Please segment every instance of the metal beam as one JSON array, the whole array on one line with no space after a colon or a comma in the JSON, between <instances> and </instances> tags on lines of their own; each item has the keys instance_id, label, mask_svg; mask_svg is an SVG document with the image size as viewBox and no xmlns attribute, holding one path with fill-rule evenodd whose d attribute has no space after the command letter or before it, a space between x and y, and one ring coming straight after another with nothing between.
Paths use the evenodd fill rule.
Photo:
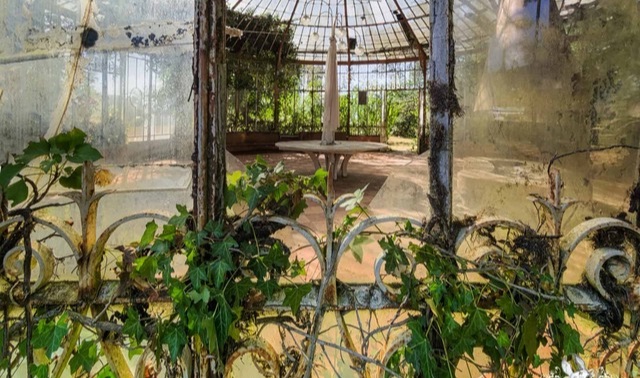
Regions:
<instances>
[{"instance_id":1,"label":"metal beam","mask_svg":"<svg viewBox=\"0 0 640 378\"><path fill-rule=\"evenodd\" d=\"M452 175L453 153L453 118L459 111L454 82L455 53L453 31L453 0L432 0L430 12L430 46L429 81L428 86L431 112L430 121L430 148L428 161L429 167L429 198L434 226L438 226L438 233L441 238L442 247L453 248L452 211Z\"/></svg>"},{"instance_id":2,"label":"metal beam","mask_svg":"<svg viewBox=\"0 0 640 378\"><path fill-rule=\"evenodd\" d=\"M348 137L350 134L351 108L351 50L349 47L349 29L347 7L347 0L343 1L344 11L345 29L345 33L347 40L347 76L347 94L348 98L347 103L347 118L346 133Z\"/></svg>"},{"instance_id":3,"label":"metal beam","mask_svg":"<svg viewBox=\"0 0 640 378\"><path fill-rule=\"evenodd\" d=\"M419 59L423 71L427 71L427 66L428 56L425 51L423 47L419 42L417 36L410 25L407 18L398 1L399 0L393 0L402 19L398 21L400 21L401 26L405 26L402 28L408 33L410 38L413 46L412 47L418 51ZM433 31L432 26L430 31ZM431 10L430 13L434 13Z\"/></svg>"},{"instance_id":4,"label":"metal beam","mask_svg":"<svg viewBox=\"0 0 640 378\"><path fill-rule=\"evenodd\" d=\"M357 65L378 64L393 63L410 62L419 61L415 58L395 58L393 59L375 59L371 60L355 61L351 62L351 65ZM322 65L327 63L325 61L309 60L296 60L291 63L295 63L305 65ZM340 61L337 63L339 66L343 65L347 65L347 62Z\"/></svg>"},{"instance_id":5,"label":"metal beam","mask_svg":"<svg viewBox=\"0 0 640 378\"><path fill-rule=\"evenodd\" d=\"M192 196L194 201L193 208L197 228L202 229L210 219L220 219L224 214L225 208L223 195L226 182L225 152L226 138L226 58L225 46L226 5L224 0L195 0L196 22L194 36L194 105L195 109L193 188Z\"/></svg>"}]
</instances>

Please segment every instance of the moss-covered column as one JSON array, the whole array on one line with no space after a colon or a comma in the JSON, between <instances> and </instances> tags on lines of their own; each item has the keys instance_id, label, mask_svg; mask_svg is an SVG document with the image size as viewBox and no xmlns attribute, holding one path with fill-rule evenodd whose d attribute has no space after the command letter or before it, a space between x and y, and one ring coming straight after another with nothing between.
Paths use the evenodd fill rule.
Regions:
<instances>
[{"instance_id":1,"label":"moss-covered column","mask_svg":"<svg viewBox=\"0 0 640 378\"><path fill-rule=\"evenodd\" d=\"M203 228L210 219L223 217L225 208L223 195L226 177L225 158L226 132L226 58L225 47L226 5L224 0L195 0L196 21L194 36L194 60L193 64L194 80L194 100L195 111L193 187L194 213L198 230Z\"/></svg>"},{"instance_id":2,"label":"moss-covered column","mask_svg":"<svg viewBox=\"0 0 640 378\"><path fill-rule=\"evenodd\" d=\"M453 117L461 111L455 94L454 77L455 58L453 31L453 0L432 0L430 4L430 52L428 89L431 109L430 116L430 131L429 142L430 146L429 161L430 177L430 191L429 198L432 210L432 220L434 225L438 226L443 243L448 248L452 247L453 236L451 228L452 222L452 184L453 140Z\"/></svg>"}]
</instances>

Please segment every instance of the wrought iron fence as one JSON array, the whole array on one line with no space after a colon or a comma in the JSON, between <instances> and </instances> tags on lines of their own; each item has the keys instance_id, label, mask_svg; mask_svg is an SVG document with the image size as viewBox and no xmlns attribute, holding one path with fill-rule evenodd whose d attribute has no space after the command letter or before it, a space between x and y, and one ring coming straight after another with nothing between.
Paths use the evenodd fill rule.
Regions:
<instances>
[{"instance_id":1,"label":"wrought iron fence","mask_svg":"<svg viewBox=\"0 0 640 378\"><path fill-rule=\"evenodd\" d=\"M300 313L294 316L283 292L276 294L255 311L253 321L258 328L237 336L224 368L227 376L240 366L266 376L310 376L317 368L338 375L351 368L358 376L391 376L402 374L397 364L398 353L411 344L412 332L406 329L408 318L424 309L408 301L406 290L397 280L407 274L416 274L416 256L405 249L407 259L392 270L386 269L388 248L383 248L372 267L375 282L358 284L338 281L337 274L345 253L363 247L357 241L369 234L408 236L407 229L428 230L429 221L392 216L367 217L356 223L356 218L348 219L349 226L335 224L339 208L353 209L363 193L347 194L334 198L330 190L326 197L309 194L305 195L306 202L320 207L326 222L326 230L319 234L292 219L276 215L255 214L246 218L250 222L285 226L302 236L313 252L321 273L309 292L300 299ZM538 264L520 269L546 271L558 279L559 288L568 304L576 307L600 329L587 341L584 357L595 371L607 369L613 376L632 377L638 373L637 313L640 300L639 261L640 229L626 221L614 218L595 218L584 221L567 232L562 231L564 213L578 202L562 198L562 181L558 172L552 172L553 184L549 197L533 196L529 199L540 208L544 226L535 228L517 221L497 218L467 220L460 225L455 242L455 254L478 267L486 267L503 259L517 259L517 253L533 256L541 253L539 241L549 246L549 253L537 259L525 260ZM77 280L59 281L55 279L59 262L46 242L33 242L30 305L38 309L34 319L41 322L66 310L69 322L102 332L109 329L109 323L74 311L89 299L82 294L89 284L101 282L90 303L111 316L119 313L122 304L159 306L171 301L170 293L143 291L147 296L135 298L127 295L123 285L139 285L140 282L109 279L105 271L104 255L110 238L117 229L139 219L170 220L167 215L152 213L133 214L120 219L100 231L95 224L101 199L113 193L95 192L95 170L91 164L86 164L82 191L62 193L80 210L80 233L59 219L33 213L33 220L37 226L48 230L46 239L61 238L68 247L76 264ZM25 272L25 243L4 252L2 305L4 313L3 355L13 364L18 360L18 341L24 337L24 322L15 316L24 310L25 291L21 285ZM153 345L149 344L134 368L136 377L158 368L154 356ZM121 355L116 339L102 339L103 353L111 360ZM131 249L122 248L118 263L123 273L131 268ZM32 214L13 216L0 224L0 232L6 232ZM568 283L563 278L569 264L580 266L580 280ZM508 284L526 295L543 295L519 286L516 279ZM464 277L475 285L484 285L486 277ZM186 348L181 358L186 370L192 357ZM75 345L68 346L63 355L74 352ZM371 322L378 316L386 317L386 321ZM488 306L500 312L499 306L494 302ZM519 239L520 249L514 249L513 243ZM102 272L97 279L90 274L96 271ZM112 332L122 332L122 328L115 327ZM337 363L339 356L348 360Z\"/></svg>"}]
</instances>

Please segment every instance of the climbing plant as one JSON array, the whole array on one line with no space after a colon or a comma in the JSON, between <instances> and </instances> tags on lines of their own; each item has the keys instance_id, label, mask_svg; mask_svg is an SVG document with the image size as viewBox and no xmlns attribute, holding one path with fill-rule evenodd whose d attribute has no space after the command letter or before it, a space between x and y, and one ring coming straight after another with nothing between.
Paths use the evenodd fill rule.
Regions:
<instances>
[{"instance_id":1,"label":"climbing plant","mask_svg":"<svg viewBox=\"0 0 640 378\"><path fill-rule=\"evenodd\" d=\"M270 169L264 160L260 159L247 167L245 173L237 172L229 176L225 197L229 215L220 220L211 220L202 231L194 229L192 216L184 206L177 206L178 213L161 226L154 221L148 223L139 242L132 246L121 246L122 255L117 268L120 284L114 295L129 299L130 304L123 307L102 306L91 302L96 293L86 296L87 303L33 311L30 305L29 270L25 269L23 294L10 294L15 299L23 298L25 321L10 321L5 306L0 341L3 350L0 371L11 376L26 357L29 377L59 377L68 369L73 374L94 374L99 377L127 376L128 367L119 350L123 344L128 348L130 358L146 349L156 356L152 363L142 364L143 374L153 374L165 368L170 377L191 366L180 358L191 349L212 359L214 375L221 375L229 355L243 338L255 331L252 321L267 301L282 291L285 306L289 307L294 316L299 314L301 299L311 291L311 283L291 284L291 279L305 274L305 261L290 260L290 249L271 235L283 226L267 221L268 216L298 217L306 206L303 193L323 193L326 189L326 172L320 170L312 177L301 177L284 170L282 163ZM76 129L48 140L32 143L11 163L5 164L0 172L3 206L1 252L5 253L18 244L31 245L28 237L35 225L30 213L42 208L36 206L56 182L71 189L83 186L82 165L75 167L75 163L100 159L100 153L84 141L85 134ZM159 316L150 303L161 296L172 301L172 312ZM47 183L44 191L39 191L28 170L37 168ZM176 258L182 258L187 269L183 275L175 271ZM4 222L19 214L25 218L7 228ZM80 335L83 327L93 332L90 336ZM36 159L42 159L34 168L28 165ZM31 261L31 252L27 247L26 261ZM25 207L14 207L30 199ZM100 365L103 355L109 363ZM93 317L88 316L88 309L94 309ZM2 303L10 303L4 293Z\"/></svg>"},{"instance_id":2,"label":"climbing plant","mask_svg":"<svg viewBox=\"0 0 640 378\"><path fill-rule=\"evenodd\" d=\"M137 249L137 258L133 264L133 278L141 278L155 286L159 285L165 289L172 301L173 311L168 318L152 318L149 313L134 306L127 307L123 333L131 338L134 345L162 345L167 348L156 348L156 357L171 364L175 364L192 336L196 341L196 351L213 358L216 366L222 368L239 341L256 330L250 326L256 314L278 292L284 291L284 304L290 307L293 314L298 315L302 298L311 291L311 283L291 285L291 279L305 274L305 262L297 259L291 262L289 249L279 240L272 237L272 233L283 227L269 221L264 217L276 215L298 218L306 206L303 196L305 192L322 192L325 188L324 174L320 171L311 177L301 177L284 170L282 163L270 169L261 158L247 168L246 173L236 172L230 176L225 198L231 217L210 221L203 230L190 229L191 217L186 208L179 206L177 215L161 228L153 221L148 224ZM172 262L176 254L186 257L187 273L182 277L176 277ZM151 318L155 334L149 334L140 320ZM285 290L282 284L289 284ZM239 210L237 215L232 209Z\"/></svg>"},{"instance_id":3,"label":"climbing plant","mask_svg":"<svg viewBox=\"0 0 640 378\"><path fill-rule=\"evenodd\" d=\"M560 366L563 358L583 351L579 333L571 322L576 310L567 300L554 276L547 271L539 269L552 254L551 243L543 238L520 235L510 240L495 241L504 247L504 253L489 252L479 260L469 260L437 247L437 242L421 229L407 223L402 235L417 241L406 245L395 235L387 235L379 243L385 252L385 269L388 274L399 274L402 282L399 295L419 313L410 316L407 326L410 332L410 340L388 363L398 374L408 368L418 377L455 377L461 362L473 365L499 376L519 377L533 376L535 370L544 364L552 369ZM408 255L415 259L415 264L427 273L418 276L415 269L407 269L411 264ZM478 349L487 357L487 363L477 362ZM539 350L544 347L551 350L550 356L546 356ZM471 274L479 274L481 279L468 279Z\"/></svg>"}]
</instances>

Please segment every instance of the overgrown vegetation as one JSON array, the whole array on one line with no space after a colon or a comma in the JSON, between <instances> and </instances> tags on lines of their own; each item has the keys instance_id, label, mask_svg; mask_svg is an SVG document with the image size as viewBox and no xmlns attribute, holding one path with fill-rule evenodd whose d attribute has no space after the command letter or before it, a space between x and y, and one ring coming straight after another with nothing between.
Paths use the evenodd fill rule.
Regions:
<instances>
[{"instance_id":1,"label":"overgrown vegetation","mask_svg":"<svg viewBox=\"0 0 640 378\"><path fill-rule=\"evenodd\" d=\"M31 377L61 377L65 372L96 377L122 376L128 367L120 348L128 349L130 357L143 353L137 371L152 376L161 370L173 377L212 367L212 375L221 376L231 355L258 333L256 325L268 301L279 297L288 309L283 325L312 329L308 311L302 311L302 299L313 290L313 283L295 279L306 274L306 262L291 257L290 249L273 235L284 226L268 220L271 215L296 219L306 207L304 193L326 198L327 172L320 170L310 177L301 177L284 170L282 163L271 169L260 157L243 172L229 174L225 198L228 216L209 222L203 230L194 230L192 215L181 205L165 225L149 221L138 244L120 247L122 254L118 264L119 286L106 306L93 303L98 285L75 305L31 308L29 269L25 269L21 290L1 294L4 325L0 331L0 373L15 374L26 359ZM542 367L558 367L564 357L584 351L572 318L576 310L564 295L558 276L547 262L556 260L555 240L510 229L504 238L492 227L476 231L502 252L492 251L473 261L438 248L438 240L408 222L400 233L384 233L379 243L385 253L385 272L400 277L399 311L409 310L409 318L396 326L406 325L411 335L409 342L388 359L387 372L420 377L455 377L462 364L469 364L499 376L519 377L532 376ZM0 171L3 222L19 214L23 219L2 226L1 252L21 244L28 247L34 211L42 208L41 201L54 184L77 190L83 185L83 166L100 158L100 153L85 141L85 134L75 129L50 139L32 143ZM332 234L334 242L340 245L357 223L362 189L339 203L349 211L343 222ZM307 363L300 352L289 352L282 368L292 375ZM8 316L9 294L24 309L24 321ZM359 234L350 245L356 259L362 262L366 240ZM79 265L85 259L92 260L99 251L82 245ZM171 301L170 310L159 311L153 302L159 298ZM353 360L365 366L365 356L353 351ZM39 173L46 182L42 191L33 178ZM96 273L80 268L79 276ZM116 295L125 305L113 306ZM619 244L606 242L597 246L613 247ZM179 259L187 270L176 268ZM408 269L414 260L419 269ZM471 274L480 275L480 279L468 279ZM461 228L474 222L459 222ZM482 352L487 360L476 358ZM273 372L265 364L261 369Z\"/></svg>"},{"instance_id":2,"label":"overgrown vegetation","mask_svg":"<svg viewBox=\"0 0 640 378\"><path fill-rule=\"evenodd\" d=\"M286 25L271 15L253 15L227 10L227 25L242 30L246 30L242 37L228 37L227 42L228 53L227 69L229 89L228 115L229 129L238 131L261 130L272 130L274 123L274 91L277 85L280 91L285 92L297 88L300 74L296 65L290 65L286 64L295 58L297 51L293 42L293 30L286 31ZM278 68L278 60L282 64Z\"/></svg>"},{"instance_id":3,"label":"overgrown vegetation","mask_svg":"<svg viewBox=\"0 0 640 378\"><path fill-rule=\"evenodd\" d=\"M25 268L22 293L25 321L11 321L7 315L8 293L2 294L4 328L0 331L1 360L0 373L13 374L26 358L30 377L60 377L68 367L73 375L94 373L97 377L123 376L126 367L113 361L121 358L120 345L127 345L131 356L141 353L144 348L154 351L157 363L143 364L144 374L153 374L164 368L171 377L188 366L178 359L194 339L198 354L214 360L216 375L222 375L225 361L240 341L255 330L251 325L256 313L277 293L283 291L285 304L297 316L302 298L311 291L311 283L292 285L290 279L305 274L305 262L298 260L291 261L289 248L270 236L282 226L266 221L266 217L276 215L297 219L306 206L303 193L323 193L326 189L326 172L321 170L311 177L301 177L285 170L282 164L270 169L260 158L245 173L237 172L229 176L225 198L230 216L209 223L202 231L194 230L191 215L184 206L178 206L178 213L161 227L155 221L149 222L139 243L134 247L122 247L123 254L118 269L121 285L115 295L129 297L133 302L122 309L99 306L91 303L96 291L82 297L90 301L76 306L62 306L33 313L30 304L30 272ZM100 153L85 141L86 134L75 129L47 140L32 143L10 163L3 164L0 176L2 207L0 250L3 254L18 245L31 246L30 235L35 225L33 212L46 206L37 206L56 183L73 190L83 187L83 165L75 164L95 161L101 157ZM140 297L152 300L160 295L166 295L173 303L173 312L164 315L153 312L149 303L140 303ZM81 263L104 253L91 246L79 246L86 255L80 256L80 281L86 281L84 274L101 275L100 271L84 271ZM184 256L187 269L185 276L175 275L176 256ZM80 336L83 327L93 331L95 336ZM102 355L111 363L96 369ZM32 250L27 246L24 260L31 261ZM46 184L40 189L36 175L41 175ZM98 311L93 319L86 314L90 308ZM16 216L22 216L15 223L10 220ZM92 282L99 282L100 277L93 277Z\"/></svg>"},{"instance_id":4,"label":"overgrown vegetation","mask_svg":"<svg viewBox=\"0 0 640 378\"><path fill-rule=\"evenodd\" d=\"M456 377L461 363L472 365L501 377L515 377L534 376L534 371L544 364L552 368L559 367L563 357L583 352L579 333L574 329L571 320L576 310L566 299L554 277L545 270L539 270L551 253L551 245L547 240L522 234L511 240L495 241L506 250L502 254L491 252L475 262L450 253L434 245L424 231L407 223L403 235L419 241L404 247L393 234L386 237L379 243L385 251L386 273L391 274L401 273L401 295L411 308L419 309L419 315L412 316L407 326L411 332L410 342L398 352L391 365L397 372L406 371L405 360L417 377ZM406 269L410 264L407 254L414 256L417 267L422 267L427 275L417 276L414 269ZM482 275L482 281L468 280L471 273ZM479 350L488 358L484 364L478 357ZM550 357L545 357L540 348L551 349Z\"/></svg>"},{"instance_id":5,"label":"overgrown vegetation","mask_svg":"<svg viewBox=\"0 0 640 378\"><path fill-rule=\"evenodd\" d=\"M132 278L139 277L167 292L172 301L173 311L168 318L152 318L154 334L149 334L141 324L140 319L150 319L146 311L139 312L135 306L127 307L123 333L130 337L134 346L159 344L167 348L156 350L156 357L166 362L169 370L175 364L192 336L196 341L196 352L214 359L214 366L222 368L237 344L256 331L251 325L258 311L277 293L283 290L282 284L288 285L284 292L284 304L290 307L293 314L298 315L302 298L311 291L311 283L292 285L291 279L305 274L305 262L300 260L290 261L290 250L279 240L272 238L272 234L282 226L267 222L263 216L278 215L297 218L306 206L302 196L303 192L324 191L326 175L321 171L311 177L301 177L284 170L282 164L270 169L263 160L259 159L248 167L245 174L238 172L230 175L225 199L229 209L243 207L242 213L227 219L211 220L202 231L191 230L188 226L192 221L186 208L178 207L179 214L170 219L160 232L156 222L149 223L137 249ZM176 277L172 262L176 255L185 256L188 269L185 277Z\"/></svg>"},{"instance_id":6,"label":"overgrown vegetation","mask_svg":"<svg viewBox=\"0 0 640 378\"><path fill-rule=\"evenodd\" d=\"M56 185L70 189L81 189L86 163L97 161L102 157L98 150L86 142L86 134L80 130L75 128L70 131L59 134L51 138L29 143L22 153L14 156L13 161L3 163L0 169L0 261L4 260L8 253L21 249L25 263L13 275L17 280L22 274L23 282L13 282L14 287L21 287L21 293L17 300L24 309L23 322L15 322L9 328L8 309L11 294L7 292L0 293L0 301L3 305L3 328L0 332L0 343L2 350L0 361L0 370L11 376L11 371L16 368L22 359L26 357L28 377L48 377L51 356L58 350L69 330L68 317L64 314L55 319L43 316L41 308L33 314L31 304L32 260L35 256L38 243L30 237L36 225L35 212L57 205L42 203ZM91 360L97 360L95 345L87 341L83 341L74 357L69 360L70 354L61 356L61 363L65 366L68 362L72 373ZM3 276L8 277L8 272L0 271ZM44 267L40 265L40 274L43 274ZM53 317L61 314L56 311Z\"/></svg>"}]
</instances>

